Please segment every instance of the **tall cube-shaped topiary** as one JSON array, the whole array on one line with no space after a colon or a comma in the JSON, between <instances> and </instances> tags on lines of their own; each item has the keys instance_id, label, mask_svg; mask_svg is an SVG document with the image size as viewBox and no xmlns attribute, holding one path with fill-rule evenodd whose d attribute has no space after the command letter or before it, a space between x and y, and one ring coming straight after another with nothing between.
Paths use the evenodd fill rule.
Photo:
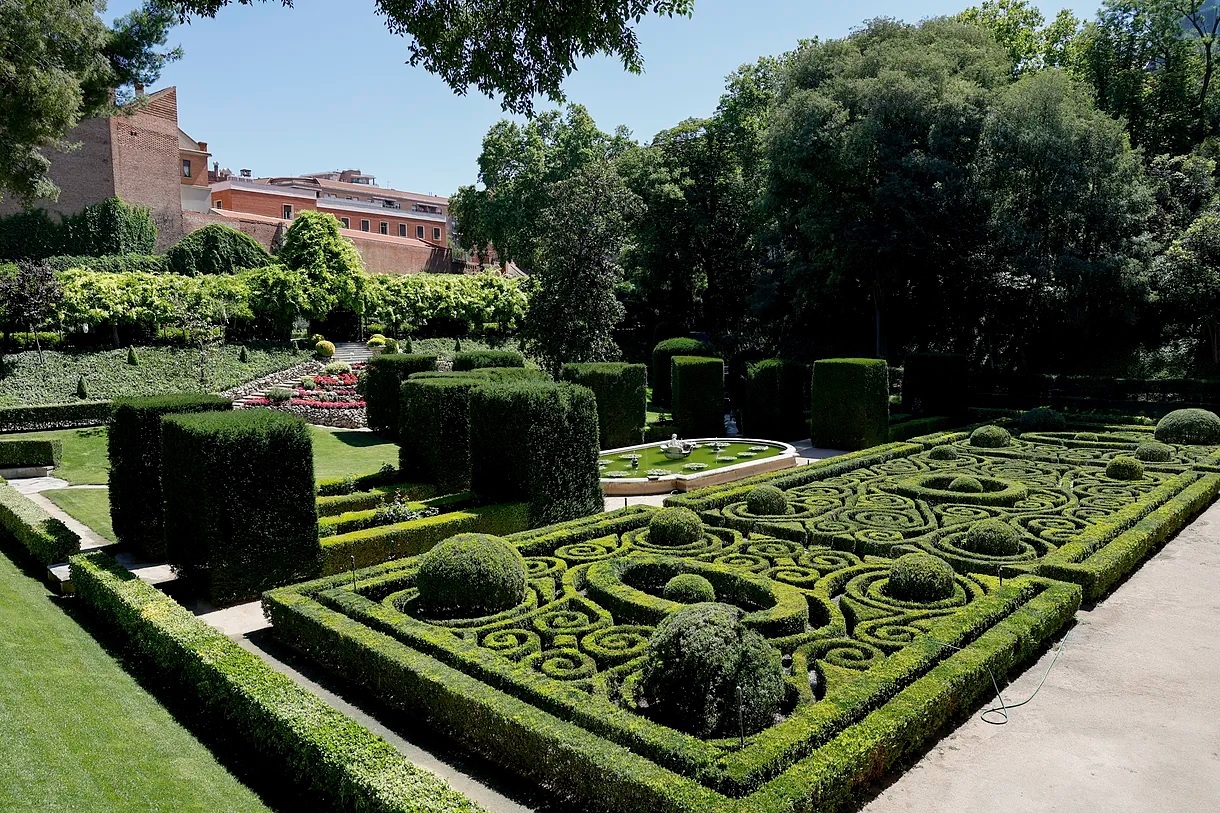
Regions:
<instances>
[{"instance_id":1,"label":"tall cube-shaped topiary","mask_svg":"<svg viewBox=\"0 0 1220 813\"><path fill-rule=\"evenodd\" d=\"M604 509L597 461L599 457L597 407L593 393L586 388L567 383L540 381L492 382L470 390L472 488L483 501L528 501L530 522L533 527L595 514Z\"/></svg>"},{"instance_id":2,"label":"tall cube-shaped topiary","mask_svg":"<svg viewBox=\"0 0 1220 813\"><path fill-rule=\"evenodd\" d=\"M225 602L255 596L268 589L319 575L321 559L315 499L311 440L305 423L299 418L272 410L253 409L230 412L167 416L162 425L163 504L168 560L181 574L198 584L212 601Z\"/></svg>"},{"instance_id":3,"label":"tall cube-shaped topiary","mask_svg":"<svg viewBox=\"0 0 1220 813\"><path fill-rule=\"evenodd\" d=\"M465 491L470 488L471 472L471 457L469 415L470 391L487 380L465 375L439 375L435 377L425 374L412 377L401 385L401 401L399 439L400 447L400 470L405 477L436 484L441 493Z\"/></svg>"},{"instance_id":4,"label":"tall cube-shaped topiary","mask_svg":"<svg viewBox=\"0 0 1220 813\"><path fill-rule=\"evenodd\" d=\"M373 358L368 362L364 383L368 425L370 429L392 438L396 437L399 429L399 399L402 384L411 374L436 370L437 362L435 356L420 354L384 354Z\"/></svg>"},{"instance_id":5,"label":"tall cube-shaped topiary","mask_svg":"<svg viewBox=\"0 0 1220 813\"><path fill-rule=\"evenodd\" d=\"M562 368L561 376L563 380L589 388L594 394L597 404L600 446L603 450L641 443L647 415L646 392L646 369L644 364L610 363L569 363Z\"/></svg>"},{"instance_id":6,"label":"tall cube-shaped topiary","mask_svg":"<svg viewBox=\"0 0 1220 813\"><path fill-rule=\"evenodd\" d=\"M672 411L674 423L679 435L686 438L707 437L717 437L724 434L724 366L722 359L702 356L676 356L671 359L672 399Z\"/></svg>"},{"instance_id":7,"label":"tall cube-shaped topiary","mask_svg":"<svg viewBox=\"0 0 1220 813\"><path fill-rule=\"evenodd\" d=\"M815 446L850 451L862 449L886 443L889 437L888 369L885 361L880 359L825 359L814 362L812 392L811 438Z\"/></svg>"},{"instance_id":8,"label":"tall cube-shaped topiary","mask_svg":"<svg viewBox=\"0 0 1220 813\"><path fill-rule=\"evenodd\" d=\"M747 437L781 440L793 440L807 436L809 427L804 418L804 412L810 393L810 371L807 365L775 359L766 359L747 366L745 400L742 410L740 432Z\"/></svg>"},{"instance_id":9,"label":"tall cube-shaped topiary","mask_svg":"<svg viewBox=\"0 0 1220 813\"><path fill-rule=\"evenodd\" d=\"M518 368L526 366L522 354L512 351L490 350L456 352L453 359L453 370L458 372L488 368Z\"/></svg>"},{"instance_id":10,"label":"tall cube-shaped topiary","mask_svg":"<svg viewBox=\"0 0 1220 813\"><path fill-rule=\"evenodd\" d=\"M672 397L671 378L671 361L674 356L685 355L695 356L707 354L710 349L701 341L689 338L672 338L659 342L654 348L652 354L652 364L649 372L653 404L661 406L670 406Z\"/></svg>"},{"instance_id":11,"label":"tall cube-shaped topiary","mask_svg":"<svg viewBox=\"0 0 1220 813\"><path fill-rule=\"evenodd\" d=\"M202 393L116 399L108 431L109 483L110 515L117 541L154 561L163 559L166 551L162 519L161 459L162 417L173 414L232 410L230 399Z\"/></svg>"},{"instance_id":12,"label":"tall cube-shaped topiary","mask_svg":"<svg viewBox=\"0 0 1220 813\"><path fill-rule=\"evenodd\" d=\"M942 416L964 418L968 412L969 398L968 365L965 355L927 353L909 354L905 361L902 379L902 411L923 416Z\"/></svg>"}]
</instances>

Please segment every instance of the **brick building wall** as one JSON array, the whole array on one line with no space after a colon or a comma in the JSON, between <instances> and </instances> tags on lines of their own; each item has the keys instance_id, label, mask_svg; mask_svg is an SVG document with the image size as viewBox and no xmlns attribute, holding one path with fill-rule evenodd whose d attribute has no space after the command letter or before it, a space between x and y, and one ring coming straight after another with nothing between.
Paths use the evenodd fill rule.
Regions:
<instances>
[{"instance_id":1,"label":"brick building wall","mask_svg":"<svg viewBox=\"0 0 1220 813\"><path fill-rule=\"evenodd\" d=\"M111 144L111 128L108 119L91 119L83 122L69 132L64 139L70 144L80 144L77 149L66 151L47 149L46 154L51 162L50 176L61 190L56 201L41 199L33 202L31 207L44 209L55 214L74 214L88 205L105 200L115 195L115 183ZM0 216L15 214L26 208L10 195L6 195L0 203Z\"/></svg>"}]
</instances>

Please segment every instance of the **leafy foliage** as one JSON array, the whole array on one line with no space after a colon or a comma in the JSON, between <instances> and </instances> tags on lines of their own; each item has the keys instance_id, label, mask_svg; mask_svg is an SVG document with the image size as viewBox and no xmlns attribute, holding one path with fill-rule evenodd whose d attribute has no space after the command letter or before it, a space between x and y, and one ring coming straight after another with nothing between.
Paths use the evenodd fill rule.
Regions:
<instances>
[{"instance_id":1,"label":"leafy foliage","mask_svg":"<svg viewBox=\"0 0 1220 813\"><path fill-rule=\"evenodd\" d=\"M815 446L846 450L858 450L885 443L889 438L888 370L884 361L876 359L823 359L814 363L812 378L812 403L811 438Z\"/></svg>"},{"instance_id":2,"label":"leafy foliage","mask_svg":"<svg viewBox=\"0 0 1220 813\"><path fill-rule=\"evenodd\" d=\"M243 232L223 224L211 224L185 236L166 253L167 271L188 276L215 274L231 274L244 269L263 268L272 262L271 255L251 237Z\"/></svg>"},{"instance_id":3,"label":"leafy foliage","mask_svg":"<svg viewBox=\"0 0 1220 813\"><path fill-rule=\"evenodd\" d=\"M646 393L646 369L644 365L609 362L596 363L564 364L561 373L561 379L590 389L596 397L600 448L604 450L639 443L647 420Z\"/></svg>"},{"instance_id":4,"label":"leafy foliage","mask_svg":"<svg viewBox=\"0 0 1220 813\"><path fill-rule=\"evenodd\" d=\"M1163 417L1156 425L1155 438L1162 443L1183 444L1212 444L1220 442L1220 418L1214 413L1204 409L1187 408L1173 411Z\"/></svg>"},{"instance_id":5,"label":"leafy foliage","mask_svg":"<svg viewBox=\"0 0 1220 813\"><path fill-rule=\"evenodd\" d=\"M708 437L718 437L724 434L724 364L721 358L697 356L674 356L671 360L671 375L674 424L680 436L691 438Z\"/></svg>"},{"instance_id":6,"label":"leafy foliage","mask_svg":"<svg viewBox=\"0 0 1220 813\"><path fill-rule=\"evenodd\" d=\"M905 601L920 602L940 601L950 597L954 591L955 575L953 569L941 559L926 553L910 553L899 557L890 568L887 591L894 597Z\"/></svg>"},{"instance_id":7,"label":"leafy foliage","mask_svg":"<svg viewBox=\"0 0 1220 813\"><path fill-rule=\"evenodd\" d=\"M510 609L525 599L526 591L526 575L525 562L519 551L498 538L482 534L458 534L440 543L423 557L416 579L421 601L429 614L456 617L473 617L490 615Z\"/></svg>"}]
</instances>

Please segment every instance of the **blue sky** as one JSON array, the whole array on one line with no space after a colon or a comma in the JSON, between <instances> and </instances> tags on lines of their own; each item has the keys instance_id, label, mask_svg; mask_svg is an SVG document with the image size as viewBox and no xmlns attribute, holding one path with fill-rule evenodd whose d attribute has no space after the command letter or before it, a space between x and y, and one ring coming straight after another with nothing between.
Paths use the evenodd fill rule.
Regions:
<instances>
[{"instance_id":1,"label":"blue sky","mask_svg":"<svg viewBox=\"0 0 1220 813\"><path fill-rule=\"evenodd\" d=\"M223 168L251 168L257 177L354 167L375 175L381 185L443 196L476 179L481 138L491 124L504 116L497 102L476 94L456 96L443 82L422 69L406 66L406 41L387 32L371 0L296 0L294 10L273 1L251 7L234 5L221 11L215 20L199 19L175 30L170 43L183 45L185 57L166 70L158 86L177 85L181 127L196 139L206 141ZM958 12L972 0L865 1L853 3L830 0L696 0L693 18L648 18L637 27L646 64L644 75L627 74L615 60L598 58L584 62L564 86L569 100L586 106L604 131L623 123L642 141L688 117L708 115L714 110L727 75L740 64L791 49L800 38L842 36L868 17L891 16L909 20ZM1037 3L1049 19L1062 7L1072 8L1078 16L1093 17L1098 2L1072 3L1057 1ZM106 16L117 17L139 3L126 0L110 3Z\"/></svg>"}]
</instances>

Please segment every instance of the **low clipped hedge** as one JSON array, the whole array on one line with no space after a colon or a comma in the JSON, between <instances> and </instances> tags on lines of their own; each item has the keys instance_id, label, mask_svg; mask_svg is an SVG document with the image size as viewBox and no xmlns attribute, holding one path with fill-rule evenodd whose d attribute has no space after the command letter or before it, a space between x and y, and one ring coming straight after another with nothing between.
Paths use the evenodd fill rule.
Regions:
<instances>
[{"instance_id":1,"label":"low clipped hedge","mask_svg":"<svg viewBox=\"0 0 1220 813\"><path fill-rule=\"evenodd\" d=\"M599 451L596 401L591 390L573 384L538 381L491 382L470 391L471 490L489 502L527 501L530 506L530 525L537 526L598 513L604 509L598 465Z\"/></svg>"},{"instance_id":2,"label":"low clipped hedge","mask_svg":"<svg viewBox=\"0 0 1220 813\"><path fill-rule=\"evenodd\" d=\"M75 594L92 615L122 638L139 659L155 669L159 678L193 703L193 716L212 730L233 732L280 773L307 790L328 809L358 813L475 813L482 808L453 790L433 773L415 767L394 747L338 711L196 617L154 587L144 583L103 553L74 556L70 563Z\"/></svg>"},{"instance_id":3,"label":"low clipped hedge","mask_svg":"<svg viewBox=\"0 0 1220 813\"><path fill-rule=\"evenodd\" d=\"M671 361L674 356L705 356L711 349L699 340L688 338L671 338L659 342L652 351L652 362L649 371L649 382L652 387L652 401L657 406L670 406L672 397L671 380Z\"/></svg>"},{"instance_id":4,"label":"low clipped hedge","mask_svg":"<svg viewBox=\"0 0 1220 813\"><path fill-rule=\"evenodd\" d=\"M961 419L968 415L969 393L968 359L963 355L934 353L911 353L905 360L902 379L902 411L920 416L944 416Z\"/></svg>"},{"instance_id":5,"label":"low clipped hedge","mask_svg":"<svg viewBox=\"0 0 1220 813\"><path fill-rule=\"evenodd\" d=\"M162 424L162 484L168 559L182 575L198 583L214 602L227 602L258 594L273 587L316 576L321 570L315 502L312 447L307 425L301 419L268 409L166 416Z\"/></svg>"},{"instance_id":6,"label":"low clipped hedge","mask_svg":"<svg viewBox=\"0 0 1220 813\"><path fill-rule=\"evenodd\" d=\"M409 482L391 482L360 490L319 496L316 501L318 515L322 517L375 508L384 501L400 497L407 500L424 500L436 496L436 488L432 484Z\"/></svg>"},{"instance_id":7,"label":"low clipped hedge","mask_svg":"<svg viewBox=\"0 0 1220 813\"><path fill-rule=\"evenodd\" d=\"M766 359L746 366L745 402L742 406L740 432L747 437L788 441L806 437L808 430L804 414L810 391L810 371L807 365L776 359Z\"/></svg>"},{"instance_id":8,"label":"low clipped hedge","mask_svg":"<svg viewBox=\"0 0 1220 813\"><path fill-rule=\"evenodd\" d=\"M110 514L116 540L154 561L164 559L166 552L162 508L162 419L168 415L232 410L230 399L204 394L178 394L146 397L117 399L114 404L108 436Z\"/></svg>"},{"instance_id":9,"label":"low clipped hedge","mask_svg":"<svg viewBox=\"0 0 1220 813\"><path fill-rule=\"evenodd\" d=\"M590 389L596 398L600 447L606 450L640 443L647 419L646 368L643 364L608 363L573 363L563 365L561 379Z\"/></svg>"},{"instance_id":10,"label":"low clipped hedge","mask_svg":"<svg viewBox=\"0 0 1220 813\"><path fill-rule=\"evenodd\" d=\"M63 446L59 440L40 440L0 439L0 468L45 467L59 466Z\"/></svg>"},{"instance_id":11,"label":"low clipped hedge","mask_svg":"<svg viewBox=\"0 0 1220 813\"><path fill-rule=\"evenodd\" d=\"M883 359L846 358L842 359L824 359L814 362L812 392L811 440L815 446L850 451L861 450L889 442L888 367Z\"/></svg>"},{"instance_id":12,"label":"low clipped hedge","mask_svg":"<svg viewBox=\"0 0 1220 813\"><path fill-rule=\"evenodd\" d=\"M452 368L455 372L461 372L486 368L521 368L525 366L524 356L518 352L497 350L477 350L454 353Z\"/></svg>"},{"instance_id":13,"label":"low clipped hedge","mask_svg":"<svg viewBox=\"0 0 1220 813\"><path fill-rule=\"evenodd\" d=\"M88 401L68 404L4 407L0 407L0 432L6 433L10 432L44 430L100 425L109 421L112 413L112 404L108 401Z\"/></svg>"},{"instance_id":14,"label":"low clipped hedge","mask_svg":"<svg viewBox=\"0 0 1220 813\"><path fill-rule=\"evenodd\" d=\"M523 530L529 526L529 505L525 503L505 503L437 515L404 522L324 537L321 541L322 574L327 576L426 552L441 541L459 533L484 533L500 536Z\"/></svg>"},{"instance_id":15,"label":"low clipped hedge","mask_svg":"<svg viewBox=\"0 0 1220 813\"><path fill-rule=\"evenodd\" d=\"M679 436L688 438L719 437L724 434L724 366L722 359L702 356L674 356L671 361L672 408L673 418Z\"/></svg>"},{"instance_id":16,"label":"low clipped hedge","mask_svg":"<svg viewBox=\"0 0 1220 813\"><path fill-rule=\"evenodd\" d=\"M38 505L0 478L0 532L25 548L32 557L42 565L50 565L66 561L68 557L80 551L80 538L59 520L52 517Z\"/></svg>"},{"instance_id":17,"label":"low clipped hedge","mask_svg":"<svg viewBox=\"0 0 1220 813\"><path fill-rule=\"evenodd\" d=\"M414 376L401 384L400 428L398 433L400 469L407 476L436 484L440 491L465 491L471 486L471 457L469 416L471 391L487 380L469 376L427 377Z\"/></svg>"},{"instance_id":18,"label":"low clipped hedge","mask_svg":"<svg viewBox=\"0 0 1220 813\"><path fill-rule=\"evenodd\" d=\"M370 359L366 368L364 385L368 424L372 430L394 438L398 437L400 426L400 397L402 384L411 374L436 370L437 362L435 356L422 354L384 354Z\"/></svg>"}]
</instances>

